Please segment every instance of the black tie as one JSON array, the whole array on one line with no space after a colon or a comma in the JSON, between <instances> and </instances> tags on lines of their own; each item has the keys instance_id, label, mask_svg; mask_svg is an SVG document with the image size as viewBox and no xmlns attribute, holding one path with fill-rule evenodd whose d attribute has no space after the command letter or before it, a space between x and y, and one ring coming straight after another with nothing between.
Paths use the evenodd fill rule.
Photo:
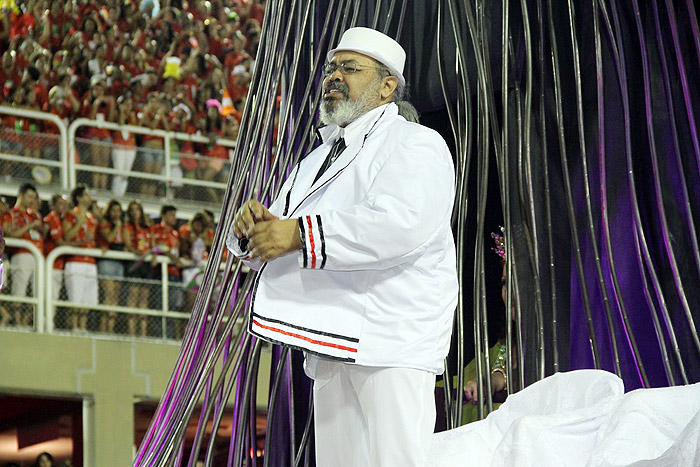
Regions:
<instances>
[{"instance_id":1,"label":"black tie","mask_svg":"<svg viewBox=\"0 0 700 467\"><path fill-rule=\"evenodd\" d=\"M332 164L340 155L345 149L346 145L343 138L341 136L334 144L332 147L314 180L314 184Z\"/></svg>"}]
</instances>

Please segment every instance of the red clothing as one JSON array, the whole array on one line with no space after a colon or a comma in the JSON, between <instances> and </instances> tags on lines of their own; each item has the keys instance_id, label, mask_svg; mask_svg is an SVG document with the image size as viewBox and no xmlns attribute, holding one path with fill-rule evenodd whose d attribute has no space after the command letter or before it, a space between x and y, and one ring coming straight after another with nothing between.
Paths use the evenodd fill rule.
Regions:
<instances>
[{"instance_id":1,"label":"red clothing","mask_svg":"<svg viewBox=\"0 0 700 467\"><path fill-rule=\"evenodd\" d=\"M45 244L44 255L47 256L54 249L58 246L58 241L63 239L63 230L62 219L57 215L55 211L51 211L44 219L44 223L48 224L50 229ZM59 256L54 262L53 268L57 270L62 270L64 267L65 260L63 256Z\"/></svg>"},{"instance_id":2,"label":"red clothing","mask_svg":"<svg viewBox=\"0 0 700 467\"><path fill-rule=\"evenodd\" d=\"M206 260L208 257L209 250L213 242L214 236L214 231L211 229L207 229L201 234L201 238L203 238L206 248L203 257ZM191 224L187 223L181 226L178 230L181 239L191 240L190 239L192 235Z\"/></svg>"},{"instance_id":3,"label":"red clothing","mask_svg":"<svg viewBox=\"0 0 700 467\"><path fill-rule=\"evenodd\" d=\"M12 223L12 213L13 212L9 211L0 216L0 227L3 231L6 237L7 233L5 226L9 224L10 226Z\"/></svg>"},{"instance_id":4,"label":"red clothing","mask_svg":"<svg viewBox=\"0 0 700 467\"><path fill-rule=\"evenodd\" d=\"M129 231L130 235L130 247L136 250L141 255L146 254L150 250L151 244L151 230L147 227L143 227L129 223L124 226L125 230Z\"/></svg>"},{"instance_id":5,"label":"red clothing","mask_svg":"<svg viewBox=\"0 0 700 467\"><path fill-rule=\"evenodd\" d=\"M11 42L15 37L20 36L28 36L28 29L35 26L36 22L34 16L30 13L24 13L15 20L11 22L9 34L9 38Z\"/></svg>"},{"instance_id":6,"label":"red clothing","mask_svg":"<svg viewBox=\"0 0 700 467\"><path fill-rule=\"evenodd\" d=\"M4 87L9 80L15 87L20 85L21 81L21 76L18 72L16 66L12 72L8 73L0 67L0 86L3 86L3 95L7 96L6 95Z\"/></svg>"},{"instance_id":7,"label":"red clothing","mask_svg":"<svg viewBox=\"0 0 700 467\"><path fill-rule=\"evenodd\" d=\"M8 236L8 232L11 230L12 224L12 214L10 210L0 216L0 228L3 232L3 236L6 237ZM10 254L12 249L6 246L5 253Z\"/></svg>"},{"instance_id":8,"label":"red clothing","mask_svg":"<svg viewBox=\"0 0 700 467\"><path fill-rule=\"evenodd\" d=\"M112 130L112 143L119 149L123 149L118 146L135 147L136 145L136 141L135 134L126 131L122 131Z\"/></svg>"},{"instance_id":9,"label":"red clothing","mask_svg":"<svg viewBox=\"0 0 700 467\"><path fill-rule=\"evenodd\" d=\"M264 20L265 8L264 6L258 3L256 3L251 6L250 11L249 18L258 20L259 24L262 25Z\"/></svg>"},{"instance_id":10,"label":"red clothing","mask_svg":"<svg viewBox=\"0 0 700 467\"><path fill-rule=\"evenodd\" d=\"M87 129L87 137L91 139L103 139L111 137L111 131L105 128L89 127ZM95 115L95 120L100 121L109 121L109 118L112 112L112 104L104 102L100 106ZM82 105L82 116L86 118L91 118L91 114L92 112L94 99L89 94L85 99Z\"/></svg>"},{"instance_id":11,"label":"red clothing","mask_svg":"<svg viewBox=\"0 0 700 467\"><path fill-rule=\"evenodd\" d=\"M63 105L49 108L48 112L53 114L57 116L64 121L71 118L73 113L72 106L68 100L65 99ZM43 128L43 132L45 133L58 135L60 132L57 126L51 122L47 121Z\"/></svg>"},{"instance_id":12,"label":"red clothing","mask_svg":"<svg viewBox=\"0 0 700 467\"><path fill-rule=\"evenodd\" d=\"M156 247L165 247L175 256L179 256L179 244L180 246L179 233L177 230L172 228L162 222L159 224L151 226L151 233L153 238L153 242ZM168 264L168 274L173 275L180 275L179 269L174 264Z\"/></svg>"},{"instance_id":13,"label":"red clothing","mask_svg":"<svg viewBox=\"0 0 700 467\"><path fill-rule=\"evenodd\" d=\"M67 35L70 28L69 20L67 16L62 13L56 18L49 14L48 21L51 27L49 38L50 45L52 50L55 51L61 48L64 37Z\"/></svg>"},{"instance_id":14,"label":"red clothing","mask_svg":"<svg viewBox=\"0 0 700 467\"><path fill-rule=\"evenodd\" d=\"M240 86L235 85L233 79L231 79L228 84L227 89L231 98L234 103L239 99L247 95L249 90L249 85L247 84Z\"/></svg>"},{"instance_id":15,"label":"red clothing","mask_svg":"<svg viewBox=\"0 0 700 467\"><path fill-rule=\"evenodd\" d=\"M86 214L87 219L86 220L79 230L77 235L73 239L74 241L81 242L81 246L85 248L95 248L96 246L97 222L93 214L88 211ZM78 221L79 208L75 207L73 210L66 212L65 221L72 227L76 225ZM76 255L68 258L67 261L82 262L92 264L96 264L95 258L90 256ZM92 236L92 240L88 241L85 241L89 232Z\"/></svg>"},{"instance_id":16,"label":"red clothing","mask_svg":"<svg viewBox=\"0 0 700 467\"><path fill-rule=\"evenodd\" d=\"M41 231L42 219L35 211L30 208L23 210L17 206L14 206L11 211L12 215L12 224L14 229L22 228L31 224L36 221L39 221L39 227L32 229L26 231L20 238L32 242L42 253L44 248L43 241L43 236ZM25 249L20 249L15 253L29 253L29 250Z\"/></svg>"},{"instance_id":17,"label":"red clothing","mask_svg":"<svg viewBox=\"0 0 700 467\"><path fill-rule=\"evenodd\" d=\"M246 58L247 54L237 52L232 50L225 55L224 62L224 66L229 73L233 70L234 67L242 62Z\"/></svg>"},{"instance_id":18,"label":"red clothing","mask_svg":"<svg viewBox=\"0 0 700 467\"><path fill-rule=\"evenodd\" d=\"M12 223L12 214L10 210L0 216L0 229L2 229L4 237L7 237L9 231L10 231ZM14 252L12 248L6 247L5 250L5 254L10 255Z\"/></svg>"},{"instance_id":19,"label":"red clothing","mask_svg":"<svg viewBox=\"0 0 700 467\"><path fill-rule=\"evenodd\" d=\"M194 143L191 141L187 141L179 140L180 163L183 169L189 171L195 170L197 166L197 161L196 158L184 156L187 155L193 155L195 152ZM186 122L185 127L178 130L189 134L193 134L196 132L196 128L191 122Z\"/></svg>"}]
</instances>

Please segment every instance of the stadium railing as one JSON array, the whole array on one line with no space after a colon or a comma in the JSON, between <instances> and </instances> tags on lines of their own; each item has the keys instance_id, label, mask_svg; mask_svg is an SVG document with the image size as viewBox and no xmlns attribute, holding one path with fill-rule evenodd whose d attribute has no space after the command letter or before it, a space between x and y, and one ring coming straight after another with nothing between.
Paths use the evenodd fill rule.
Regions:
<instances>
[{"instance_id":1,"label":"stadium railing","mask_svg":"<svg viewBox=\"0 0 700 467\"><path fill-rule=\"evenodd\" d=\"M117 196L137 197L144 202L162 203L163 198L188 204L220 206L226 188L232 153L237 142L226 139L216 139L215 144L226 148L226 158L206 157L196 153L187 153L179 151L184 143L211 145L210 139L200 135L165 131L130 125L122 126L114 123L80 118L72 122L68 129L68 153L76 155L68 160L69 183L71 187L80 182L91 188L90 178L92 174L104 174L111 177L109 189ZM80 136L88 128L106 129L115 132L123 131L143 136L152 136L162 139L162 148L146 147L143 143L137 147L121 146L112 142ZM96 165L90 156L101 149L110 152L110 158L123 157L124 151L136 151L129 156L133 160L127 164ZM114 180L120 180L121 189ZM122 150L118 157L114 151Z\"/></svg>"},{"instance_id":2,"label":"stadium railing","mask_svg":"<svg viewBox=\"0 0 700 467\"><path fill-rule=\"evenodd\" d=\"M7 319L15 320L14 326L19 329L29 329L41 332L45 329L45 277L44 258L41 251L32 243L27 240L12 238L5 238L6 250L14 248L20 248L28 250L35 260L35 268L27 290L31 289L31 295L27 296L24 292L16 295L12 295L12 277L11 258L3 264L5 281L3 289L0 293L0 304L3 321ZM31 307L31 311L26 308Z\"/></svg>"},{"instance_id":3,"label":"stadium railing","mask_svg":"<svg viewBox=\"0 0 700 467\"><path fill-rule=\"evenodd\" d=\"M202 208L218 210L226 188L235 141L223 138L213 140L201 135L165 131L136 126L122 126L114 123L80 118L68 125L54 114L0 105L0 118L16 117L14 127L0 126L0 184L5 183L4 194L13 194L11 187L26 181L37 183L42 190L67 193L80 182L97 192L99 199L114 197L138 198L145 204L161 206L164 199L187 212L195 212ZM80 135L88 128L106 129L116 133L122 131L144 136L153 136L163 139L162 149L147 147L143 144L133 148ZM224 147L227 153L218 157L208 157L195 152L180 150L184 143L192 143L197 148L215 145ZM124 150L134 150L133 160L128 169L112 164L115 158L123 157ZM106 191L94 186L91 174L105 174L109 179ZM158 173L152 172L154 165L147 166L153 159L160 166ZM115 179L121 180L122 188L118 188ZM55 128L55 131L42 131L42 128ZM92 156L102 154L102 160Z\"/></svg>"},{"instance_id":4,"label":"stadium railing","mask_svg":"<svg viewBox=\"0 0 700 467\"><path fill-rule=\"evenodd\" d=\"M45 260L44 264L46 281L45 288L46 331L50 333L98 333L115 337L133 337L163 339L179 339L183 336L191 307L187 305L186 294L195 293L187 290L181 282L173 282L167 272L170 261L167 256L149 254L141 258L129 252L62 246L51 251ZM93 256L97 262L104 260L115 260L124 265L124 271L127 272L142 264L148 265L155 264L156 277L148 279L129 277L128 273L122 276L98 275L98 304L87 304L70 301L65 289L65 274L58 295L54 291L54 281L50 280L55 262L58 258L67 255ZM71 315L81 310L88 313L86 327L79 329L71 328ZM136 296L137 300L130 303L130 296L137 288L143 292ZM113 296L110 297L107 288L109 282Z\"/></svg>"},{"instance_id":5,"label":"stadium railing","mask_svg":"<svg viewBox=\"0 0 700 467\"><path fill-rule=\"evenodd\" d=\"M5 283L0 295L0 324L3 328L57 334L98 334L104 337L122 339L180 340L183 336L206 262L196 266L183 260L185 266L181 277L186 281L173 281L167 272L170 261L167 256L149 254L141 258L129 252L61 246L56 248L46 257L30 241L6 237L6 249L25 248L31 253L35 261L34 276L30 282L29 295L13 294L11 258L5 261ZM114 260L124 263L125 276L111 276L98 273L98 304L88 304L69 301L66 291L64 274L58 274L58 293L55 293L54 264L56 260L67 255L93 256L97 261ZM128 273L137 266L154 262L157 277L149 279L129 277ZM85 328L72 328L71 319L77 312L86 316ZM141 291L141 295L133 295L136 289ZM136 301L132 300L130 294L136 297Z\"/></svg>"},{"instance_id":6,"label":"stadium railing","mask_svg":"<svg viewBox=\"0 0 700 467\"><path fill-rule=\"evenodd\" d=\"M54 114L25 109L21 109L5 106L0 106L0 117L4 123L0 129L0 179L16 182L30 181L37 182L52 188L68 190L69 186L67 149L68 145L67 137L68 133L66 123ZM6 119L14 117L14 127L8 127ZM42 131L45 128L54 128L53 132Z\"/></svg>"}]
</instances>

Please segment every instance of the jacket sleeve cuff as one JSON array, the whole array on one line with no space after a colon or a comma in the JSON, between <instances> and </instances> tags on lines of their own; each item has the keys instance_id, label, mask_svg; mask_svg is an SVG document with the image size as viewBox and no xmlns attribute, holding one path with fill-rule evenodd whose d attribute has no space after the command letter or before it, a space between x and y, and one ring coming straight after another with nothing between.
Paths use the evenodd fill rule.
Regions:
<instances>
[{"instance_id":1,"label":"jacket sleeve cuff","mask_svg":"<svg viewBox=\"0 0 700 467\"><path fill-rule=\"evenodd\" d=\"M240 239L236 237L233 231L233 225L228 234L226 241L226 245L233 255L241 259L248 259L249 255L247 244L248 244L248 239L244 237L240 238Z\"/></svg>"},{"instance_id":2,"label":"jacket sleeve cuff","mask_svg":"<svg viewBox=\"0 0 700 467\"><path fill-rule=\"evenodd\" d=\"M307 269L323 269L326 264L326 247L322 221L320 215L301 216L298 220L299 230L302 247L298 257L299 267Z\"/></svg>"}]
</instances>

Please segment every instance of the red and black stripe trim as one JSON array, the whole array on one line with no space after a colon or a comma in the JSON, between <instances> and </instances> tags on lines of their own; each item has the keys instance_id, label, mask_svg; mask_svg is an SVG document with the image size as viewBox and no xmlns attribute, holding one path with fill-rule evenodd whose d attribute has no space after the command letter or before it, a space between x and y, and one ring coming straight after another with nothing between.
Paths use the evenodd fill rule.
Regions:
<instances>
[{"instance_id":1,"label":"red and black stripe trim","mask_svg":"<svg viewBox=\"0 0 700 467\"><path fill-rule=\"evenodd\" d=\"M316 266L316 241L315 243L313 224L311 216L305 216L310 249L309 254L310 252L310 260L311 262L310 267L315 270Z\"/></svg>"},{"instance_id":2,"label":"red and black stripe trim","mask_svg":"<svg viewBox=\"0 0 700 467\"><path fill-rule=\"evenodd\" d=\"M301 239L302 248L303 256L303 267L308 269L308 258L306 242L306 238L304 224L304 217L298 218L299 228Z\"/></svg>"},{"instance_id":3,"label":"red and black stripe trim","mask_svg":"<svg viewBox=\"0 0 700 467\"><path fill-rule=\"evenodd\" d=\"M301 238L303 245L303 268L322 269L325 267L327 258L326 253L325 237L321 217L320 215L307 215L300 218L299 223L299 227L301 231Z\"/></svg>"},{"instance_id":4,"label":"red and black stripe trim","mask_svg":"<svg viewBox=\"0 0 700 467\"><path fill-rule=\"evenodd\" d=\"M290 344L282 342L278 340L260 334L253 329L253 320L249 321L248 331L257 337L269 342L296 350L301 351L321 357L337 361L345 362L350 363L355 363L356 359L351 357L339 357L323 353L316 351L297 345Z\"/></svg>"},{"instance_id":5,"label":"red and black stripe trim","mask_svg":"<svg viewBox=\"0 0 700 467\"><path fill-rule=\"evenodd\" d=\"M302 331L312 333L337 339L342 339L351 342L358 343L360 339L351 337L333 333L318 330L304 327L286 322L281 320L268 318L258 314L254 312L250 312L252 317L262 319L270 323L279 324Z\"/></svg>"},{"instance_id":6,"label":"red and black stripe trim","mask_svg":"<svg viewBox=\"0 0 700 467\"><path fill-rule=\"evenodd\" d=\"M286 336L294 338L298 340L307 342L314 345L331 348L348 352L357 353L357 348L331 342L315 339L311 337L296 333L272 326L270 326L253 319L253 323L260 328Z\"/></svg>"},{"instance_id":7,"label":"red and black stripe trim","mask_svg":"<svg viewBox=\"0 0 700 467\"><path fill-rule=\"evenodd\" d=\"M322 259L320 269L324 269L326 262L327 257L326 256L325 242L325 238L320 215L316 215L317 222L320 240L321 240L321 255Z\"/></svg>"}]
</instances>

